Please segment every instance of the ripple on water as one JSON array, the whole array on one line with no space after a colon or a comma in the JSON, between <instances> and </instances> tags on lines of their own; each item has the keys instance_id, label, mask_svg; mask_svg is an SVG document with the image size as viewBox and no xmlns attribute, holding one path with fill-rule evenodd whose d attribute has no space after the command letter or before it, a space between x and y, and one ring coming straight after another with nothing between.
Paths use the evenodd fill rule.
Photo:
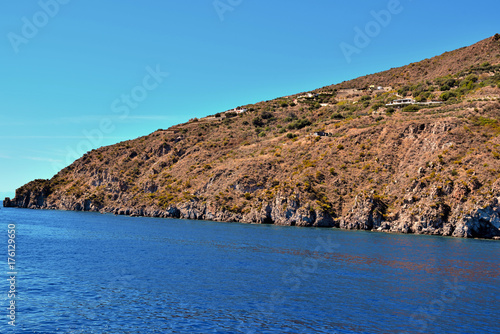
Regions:
<instances>
[{"instance_id":1,"label":"ripple on water","mask_svg":"<svg viewBox=\"0 0 500 334\"><path fill-rule=\"evenodd\" d=\"M327 229L313 229L218 223L199 221L120 217L87 213L2 209L2 215L16 222L18 239L18 328L34 333L399 333L420 333L424 324L426 333L469 333L476 332L493 333L497 327L496 317L500 291L499 264L500 243L474 240L342 231ZM440 305L439 313L421 322L411 322L411 316L433 305ZM454 293L450 285L457 288L454 298L442 299L442 292ZM5 292L7 282L1 282L0 289ZM5 333L5 323L0 323L0 332ZM1 305L7 305L5 296Z\"/></svg>"}]
</instances>

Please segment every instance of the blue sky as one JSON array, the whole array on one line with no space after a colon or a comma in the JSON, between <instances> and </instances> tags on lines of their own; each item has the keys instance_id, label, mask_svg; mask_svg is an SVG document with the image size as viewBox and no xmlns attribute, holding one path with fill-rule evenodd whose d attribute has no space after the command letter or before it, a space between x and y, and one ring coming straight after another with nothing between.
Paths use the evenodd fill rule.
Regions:
<instances>
[{"instance_id":1,"label":"blue sky","mask_svg":"<svg viewBox=\"0 0 500 334\"><path fill-rule=\"evenodd\" d=\"M471 44L500 32L498 1L448 2L407 0L365 1L342 1L322 0L306 1L222 0L162 1L110 0L106 1L86 0L3 0L0 12L0 197L13 196L15 189L34 179L51 177L61 168L69 164L88 150L149 134L155 130L242 105L309 90L424 59ZM356 39L356 27L368 35ZM344 50L351 50L347 58Z\"/></svg>"}]
</instances>

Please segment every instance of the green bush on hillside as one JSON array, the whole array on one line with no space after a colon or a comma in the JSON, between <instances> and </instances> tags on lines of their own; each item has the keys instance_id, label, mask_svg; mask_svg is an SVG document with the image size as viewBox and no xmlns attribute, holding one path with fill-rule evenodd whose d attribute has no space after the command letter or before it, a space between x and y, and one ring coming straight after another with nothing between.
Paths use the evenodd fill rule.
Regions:
<instances>
[{"instance_id":1,"label":"green bush on hillside","mask_svg":"<svg viewBox=\"0 0 500 334\"><path fill-rule=\"evenodd\" d=\"M301 129L308 126L312 124L308 119L299 119L301 120L296 120L290 124L288 125L288 129Z\"/></svg>"},{"instance_id":2,"label":"green bush on hillside","mask_svg":"<svg viewBox=\"0 0 500 334\"><path fill-rule=\"evenodd\" d=\"M405 106L402 110L404 112L417 112L419 109L420 108L416 105L407 105L409 106Z\"/></svg>"},{"instance_id":3,"label":"green bush on hillside","mask_svg":"<svg viewBox=\"0 0 500 334\"><path fill-rule=\"evenodd\" d=\"M295 120L299 118L293 113L290 113L284 120L286 122L293 122L291 121Z\"/></svg>"},{"instance_id":4,"label":"green bush on hillside","mask_svg":"<svg viewBox=\"0 0 500 334\"><path fill-rule=\"evenodd\" d=\"M273 114L271 114L271 113L267 111L263 111L261 114L262 119L269 119L273 118Z\"/></svg>"},{"instance_id":5,"label":"green bush on hillside","mask_svg":"<svg viewBox=\"0 0 500 334\"><path fill-rule=\"evenodd\" d=\"M403 87L398 90L398 94L404 97L404 95L405 97L410 90L410 87L409 86L405 86Z\"/></svg>"},{"instance_id":6,"label":"green bush on hillside","mask_svg":"<svg viewBox=\"0 0 500 334\"><path fill-rule=\"evenodd\" d=\"M264 124L263 120L259 117L255 117L252 121L252 124L257 127L262 127Z\"/></svg>"},{"instance_id":7,"label":"green bush on hillside","mask_svg":"<svg viewBox=\"0 0 500 334\"><path fill-rule=\"evenodd\" d=\"M377 103L372 106L372 108L375 112L376 111L380 108L385 106L385 104L380 102Z\"/></svg>"},{"instance_id":8,"label":"green bush on hillside","mask_svg":"<svg viewBox=\"0 0 500 334\"><path fill-rule=\"evenodd\" d=\"M385 115L392 115L395 111L396 110L392 107L391 107L387 109L386 109L385 113L387 114Z\"/></svg>"},{"instance_id":9,"label":"green bush on hillside","mask_svg":"<svg viewBox=\"0 0 500 334\"><path fill-rule=\"evenodd\" d=\"M410 89L412 92L412 96L415 97L419 96L421 94L428 89L424 83L418 83L418 84L411 86Z\"/></svg>"},{"instance_id":10,"label":"green bush on hillside","mask_svg":"<svg viewBox=\"0 0 500 334\"><path fill-rule=\"evenodd\" d=\"M449 92L445 92L440 95L440 99L444 101L448 101L450 99L454 97L457 97L457 94L453 91L447 91Z\"/></svg>"},{"instance_id":11,"label":"green bush on hillside","mask_svg":"<svg viewBox=\"0 0 500 334\"><path fill-rule=\"evenodd\" d=\"M365 95L361 97L360 100L360 101L364 102L365 101L369 101L371 100L371 96L367 95Z\"/></svg>"}]
</instances>

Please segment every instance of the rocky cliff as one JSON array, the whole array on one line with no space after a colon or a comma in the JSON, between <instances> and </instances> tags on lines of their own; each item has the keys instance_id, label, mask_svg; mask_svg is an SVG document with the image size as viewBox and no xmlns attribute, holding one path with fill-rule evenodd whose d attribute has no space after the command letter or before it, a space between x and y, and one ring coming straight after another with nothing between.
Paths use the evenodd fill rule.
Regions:
<instances>
[{"instance_id":1,"label":"rocky cliff","mask_svg":"<svg viewBox=\"0 0 500 334\"><path fill-rule=\"evenodd\" d=\"M137 216L168 217L279 225L327 227L463 237L498 238L500 233L500 39L493 37L472 47L477 56L471 58L467 52L459 51L464 58L455 73L420 81L399 83L397 78L392 82L384 76L384 84L394 86L381 92L364 86L343 95L342 85L328 87L305 96L301 94L245 106L247 111L239 114L226 112L154 132L147 136L91 151L49 180L35 180L19 188L14 199L4 200L4 207L90 211ZM385 104L404 95L420 101L441 100L442 104L435 106L416 105L402 109L387 108ZM439 62L456 61L457 52L439 57ZM362 82L371 82L367 76Z\"/></svg>"}]
</instances>

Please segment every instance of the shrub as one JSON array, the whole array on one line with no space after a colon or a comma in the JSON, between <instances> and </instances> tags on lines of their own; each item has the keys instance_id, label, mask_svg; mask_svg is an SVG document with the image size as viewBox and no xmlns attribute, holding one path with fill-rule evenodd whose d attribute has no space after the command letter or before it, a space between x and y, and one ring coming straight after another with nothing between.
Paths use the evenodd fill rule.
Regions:
<instances>
[{"instance_id":1,"label":"shrub","mask_svg":"<svg viewBox=\"0 0 500 334\"><path fill-rule=\"evenodd\" d=\"M273 117L273 116L270 112L266 111L263 111L261 114L262 119L269 119Z\"/></svg>"},{"instance_id":2,"label":"shrub","mask_svg":"<svg viewBox=\"0 0 500 334\"><path fill-rule=\"evenodd\" d=\"M472 74L468 75L464 80L474 82L474 83L478 81L478 77L476 75Z\"/></svg>"},{"instance_id":3,"label":"shrub","mask_svg":"<svg viewBox=\"0 0 500 334\"><path fill-rule=\"evenodd\" d=\"M456 86L457 83L455 79L453 78L448 78L450 79L446 80L445 85L450 86L448 87L452 87Z\"/></svg>"},{"instance_id":4,"label":"shrub","mask_svg":"<svg viewBox=\"0 0 500 334\"><path fill-rule=\"evenodd\" d=\"M410 87L409 86L405 86L403 87L398 90L398 94L404 97L405 96L408 94L406 93L410 91Z\"/></svg>"},{"instance_id":5,"label":"shrub","mask_svg":"<svg viewBox=\"0 0 500 334\"><path fill-rule=\"evenodd\" d=\"M299 119L301 120L296 120L290 124L288 125L288 129L301 129L308 126L312 124L308 119Z\"/></svg>"},{"instance_id":6,"label":"shrub","mask_svg":"<svg viewBox=\"0 0 500 334\"><path fill-rule=\"evenodd\" d=\"M252 124L257 127L260 127L264 125L264 124L263 120L259 117L256 117L252 120Z\"/></svg>"},{"instance_id":7,"label":"shrub","mask_svg":"<svg viewBox=\"0 0 500 334\"><path fill-rule=\"evenodd\" d=\"M444 101L447 101L454 97L456 97L456 93L452 91L448 91L448 92L443 93L440 95L440 99Z\"/></svg>"},{"instance_id":8,"label":"shrub","mask_svg":"<svg viewBox=\"0 0 500 334\"><path fill-rule=\"evenodd\" d=\"M385 115L392 115L395 111L396 110L392 107L391 107L387 109L386 109L385 113L387 114Z\"/></svg>"},{"instance_id":9,"label":"shrub","mask_svg":"<svg viewBox=\"0 0 500 334\"><path fill-rule=\"evenodd\" d=\"M338 144L337 149L339 150L343 150L344 148L345 147L341 144Z\"/></svg>"},{"instance_id":10,"label":"shrub","mask_svg":"<svg viewBox=\"0 0 500 334\"><path fill-rule=\"evenodd\" d=\"M364 97L363 95L360 99L360 101L369 101L371 100L371 96L365 95Z\"/></svg>"},{"instance_id":11,"label":"shrub","mask_svg":"<svg viewBox=\"0 0 500 334\"><path fill-rule=\"evenodd\" d=\"M407 105L409 106L405 106L402 110L404 112L417 112L419 109L419 107L415 105Z\"/></svg>"},{"instance_id":12,"label":"shrub","mask_svg":"<svg viewBox=\"0 0 500 334\"><path fill-rule=\"evenodd\" d=\"M421 94L415 98L415 101L418 102L424 102L428 99L426 99L425 94Z\"/></svg>"},{"instance_id":13,"label":"shrub","mask_svg":"<svg viewBox=\"0 0 500 334\"><path fill-rule=\"evenodd\" d=\"M474 124L478 126L490 126L494 127L498 125L498 120L484 117L480 117L476 119L475 118Z\"/></svg>"},{"instance_id":14,"label":"shrub","mask_svg":"<svg viewBox=\"0 0 500 334\"><path fill-rule=\"evenodd\" d=\"M293 113L290 113L284 120L286 122L293 122L291 121L295 120L299 118Z\"/></svg>"},{"instance_id":15,"label":"shrub","mask_svg":"<svg viewBox=\"0 0 500 334\"><path fill-rule=\"evenodd\" d=\"M415 97L419 96L420 94L426 90L426 88L424 84L423 83L419 83L419 84L414 85L410 87L410 88L412 92L412 96Z\"/></svg>"},{"instance_id":16,"label":"shrub","mask_svg":"<svg viewBox=\"0 0 500 334\"><path fill-rule=\"evenodd\" d=\"M377 111L379 108L384 107L384 104L380 102L375 104L372 106L372 109L375 111Z\"/></svg>"}]
</instances>

